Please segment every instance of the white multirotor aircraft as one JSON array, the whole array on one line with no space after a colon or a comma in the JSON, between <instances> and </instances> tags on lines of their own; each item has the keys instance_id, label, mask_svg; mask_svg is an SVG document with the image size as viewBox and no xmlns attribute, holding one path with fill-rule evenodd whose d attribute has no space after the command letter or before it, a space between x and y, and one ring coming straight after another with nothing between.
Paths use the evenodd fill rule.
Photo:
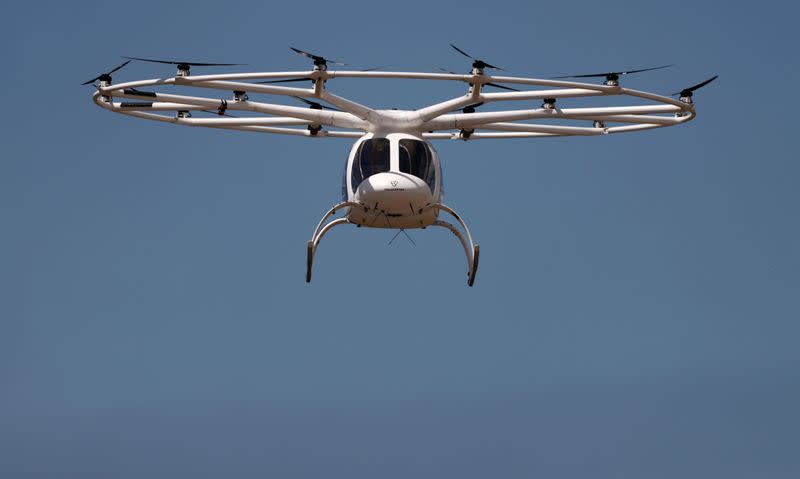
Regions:
<instances>
[{"instance_id":1,"label":"white multirotor aircraft","mask_svg":"<svg viewBox=\"0 0 800 479\"><path fill-rule=\"evenodd\" d=\"M635 70L539 79L485 74L487 69L502 70L450 45L473 62L470 74L328 70L328 64L343 64L297 49L292 50L313 60L314 68L308 71L233 73L194 76L189 73L192 66L236 66L227 64L156 60L128 57L125 63L85 83L95 85L94 103L108 110L141 118L184 125L314 137L356 138L347 161L342 188L342 202L332 207L317 225L307 246L306 282L310 282L314 255L322 237L335 226L348 223L363 227L406 229L437 226L449 229L461 242L467 258L467 285L474 285L480 251L462 218L443 202L441 162L429 140L442 139L461 140L577 136L598 136L671 126L692 120L696 116L692 92L714 80L716 76L674 94L675 98L621 87L618 80L622 75L660 69L667 66ZM382 78L457 81L467 85L466 94L416 110L375 110L327 91L327 81L340 78ZM112 74L133 60L177 65L176 76L112 84ZM646 104L576 108L557 108L557 99L580 97L629 97ZM475 109L486 103L541 100L541 107L476 113ZM227 92L224 98L171 94L151 89L173 86L190 87ZM248 96L257 94L297 97L311 108L253 101ZM601 85L566 80L567 78L606 78ZM312 88L286 87L277 83L311 81ZM193 118L191 113L213 110L217 117ZM453 216L459 227L438 218L441 211ZM508 90L501 92L483 92L486 86ZM227 111L248 112L249 116L231 116ZM540 87L521 91L508 85ZM345 216L329 220L341 210ZM320 100L335 107L325 106L313 100Z\"/></svg>"}]
</instances>

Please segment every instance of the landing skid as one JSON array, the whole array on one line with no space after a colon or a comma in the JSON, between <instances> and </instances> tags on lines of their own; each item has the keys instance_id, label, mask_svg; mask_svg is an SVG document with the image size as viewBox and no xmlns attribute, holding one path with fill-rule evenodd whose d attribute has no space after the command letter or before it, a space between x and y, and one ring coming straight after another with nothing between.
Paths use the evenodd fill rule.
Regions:
<instances>
[{"instance_id":1,"label":"landing skid","mask_svg":"<svg viewBox=\"0 0 800 479\"><path fill-rule=\"evenodd\" d=\"M463 229L467 237L466 242L464 237L456 227L445 221L437 219L432 225L449 229L459 240L464 250L467 259L468 267L468 276L467 283L471 288L474 284L477 272L479 260L480 248L478 244L473 243L471 235L465 223L457 213L452 209L444 204L431 204L431 208L447 212L456 219Z\"/></svg>"},{"instance_id":2,"label":"landing skid","mask_svg":"<svg viewBox=\"0 0 800 479\"><path fill-rule=\"evenodd\" d=\"M468 267L467 276L467 283L471 288L474 284L479 262L480 246L473 243L471 235L465 223L456 212L446 205L438 204L429 205L429 208L449 213L456 219L466 235L466 239L460 230L451 223L437 219L431 225L448 229L458 238L465 252ZM352 207L364 209L363 205L353 202L344 202L334 206L322 218L315 229L311 239L307 244L307 261L306 282L310 284L312 273L313 261L318 245L327 232L336 226L350 223L346 217L338 218L327 223L324 223L338 211L344 208Z\"/></svg>"},{"instance_id":3,"label":"landing skid","mask_svg":"<svg viewBox=\"0 0 800 479\"><path fill-rule=\"evenodd\" d=\"M313 260L318 245L324 235L334 227L341 224L349 223L348 218L338 218L326 224L324 222L342 208L353 207L364 209L363 205L353 202L343 202L334 206L325 214L316 227L311 239L307 244L307 263L306 282L310 284L312 272Z\"/></svg>"}]
</instances>

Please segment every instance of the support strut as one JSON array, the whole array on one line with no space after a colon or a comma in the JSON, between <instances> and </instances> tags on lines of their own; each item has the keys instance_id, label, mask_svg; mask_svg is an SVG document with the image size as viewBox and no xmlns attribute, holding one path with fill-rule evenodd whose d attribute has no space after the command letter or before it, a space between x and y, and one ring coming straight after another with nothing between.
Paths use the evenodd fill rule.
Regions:
<instances>
[{"instance_id":1,"label":"support strut","mask_svg":"<svg viewBox=\"0 0 800 479\"><path fill-rule=\"evenodd\" d=\"M337 225L349 223L348 218L338 218L325 224L326 220L343 208L352 207L365 208L361 204L353 202L342 202L331 208L322 218L315 229L311 239L307 244L307 263L306 282L310 283L311 279L313 260L318 244L327 232Z\"/></svg>"},{"instance_id":2,"label":"support strut","mask_svg":"<svg viewBox=\"0 0 800 479\"><path fill-rule=\"evenodd\" d=\"M474 243L468 228L465 223L457 213L449 207L445 205L437 203L430 206L432 208L444 211L453 216L458 222L467 236L466 240L459 230L451 224L442 220L436 220L432 225L443 227L449 229L459 240L465 252L468 265L468 278L467 283L471 288L474 284L479 262L480 246Z\"/></svg>"},{"instance_id":3,"label":"support strut","mask_svg":"<svg viewBox=\"0 0 800 479\"><path fill-rule=\"evenodd\" d=\"M461 230L452 224L442 220L436 220L431 225L445 228L451 231L461 243L466 256L468 268L467 274L468 276L467 283L470 287L474 285L479 261L480 246L473 243L471 235L465 223L457 213L448 206L437 203L429 206L430 208L447 212L455 218L461 226ZM310 283L312 274L313 260L318 246L322 238L333 228L339 225L350 223L347 217L338 218L326 223L326 221L338 211L344 208L360 208L366 210L364 205L354 202L343 202L334 206L325 214L316 227L310 240L307 244L307 261L306 282Z\"/></svg>"}]
</instances>

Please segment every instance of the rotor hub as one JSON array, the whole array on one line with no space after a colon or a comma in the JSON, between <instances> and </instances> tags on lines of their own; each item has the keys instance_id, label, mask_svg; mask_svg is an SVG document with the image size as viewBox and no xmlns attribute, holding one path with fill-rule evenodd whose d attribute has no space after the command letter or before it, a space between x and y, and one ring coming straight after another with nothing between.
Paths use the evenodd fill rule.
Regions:
<instances>
[{"instance_id":1,"label":"rotor hub","mask_svg":"<svg viewBox=\"0 0 800 479\"><path fill-rule=\"evenodd\" d=\"M606 80L604 81L604 85L609 86L619 86L619 74L615 73L611 73L605 76Z\"/></svg>"}]
</instances>

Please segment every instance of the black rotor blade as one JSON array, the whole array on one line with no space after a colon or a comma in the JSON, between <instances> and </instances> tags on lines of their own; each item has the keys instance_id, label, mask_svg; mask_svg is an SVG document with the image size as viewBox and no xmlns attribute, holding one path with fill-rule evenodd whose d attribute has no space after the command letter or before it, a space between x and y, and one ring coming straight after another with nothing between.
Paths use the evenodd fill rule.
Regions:
<instances>
[{"instance_id":1,"label":"black rotor blade","mask_svg":"<svg viewBox=\"0 0 800 479\"><path fill-rule=\"evenodd\" d=\"M682 90L679 92L671 94L674 96L678 95L683 96L690 96L696 90L708 84L717 79L719 75L716 75L702 82L695 85Z\"/></svg>"},{"instance_id":2,"label":"black rotor blade","mask_svg":"<svg viewBox=\"0 0 800 479\"><path fill-rule=\"evenodd\" d=\"M317 60L324 60L324 58L296 48L290 46L289 48L293 51L297 53L312 59Z\"/></svg>"},{"instance_id":3,"label":"black rotor blade","mask_svg":"<svg viewBox=\"0 0 800 479\"><path fill-rule=\"evenodd\" d=\"M307 104L314 109L326 109L341 112L343 111L339 109L334 107L329 106L325 106L317 102L306 99L302 97L295 96L295 98Z\"/></svg>"},{"instance_id":4,"label":"black rotor blade","mask_svg":"<svg viewBox=\"0 0 800 479\"><path fill-rule=\"evenodd\" d=\"M519 90L514 88L501 85L494 83L486 83L485 85L494 87L511 91L521 91ZM453 74L458 74L440 67L439 70L446 73Z\"/></svg>"},{"instance_id":5,"label":"black rotor blade","mask_svg":"<svg viewBox=\"0 0 800 479\"><path fill-rule=\"evenodd\" d=\"M501 85L494 83L486 83L485 85L506 90L513 91L520 91L518 89Z\"/></svg>"},{"instance_id":6,"label":"black rotor blade","mask_svg":"<svg viewBox=\"0 0 800 479\"><path fill-rule=\"evenodd\" d=\"M229 113L224 113L221 115L219 113L219 111L205 110L198 110L200 111L218 116L226 116L227 117L238 118L237 116L228 114Z\"/></svg>"},{"instance_id":7,"label":"black rotor blade","mask_svg":"<svg viewBox=\"0 0 800 479\"><path fill-rule=\"evenodd\" d=\"M100 79L104 76L109 75L119 70L128 64L132 60L128 60L111 70L81 84L82 85L87 85L92 83Z\"/></svg>"},{"instance_id":8,"label":"black rotor blade","mask_svg":"<svg viewBox=\"0 0 800 479\"><path fill-rule=\"evenodd\" d=\"M132 60L127 60L115 68L106 73L109 74L116 72L128 64Z\"/></svg>"},{"instance_id":9,"label":"black rotor blade","mask_svg":"<svg viewBox=\"0 0 800 479\"><path fill-rule=\"evenodd\" d=\"M675 66L672 64L655 67L625 71L621 71L598 73L588 74L559 76L550 78L556 79L575 78L607 77L616 75L617 76L635 73L657 70Z\"/></svg>"},{"instance_id":10,"label":"black rotor blade","mask_svg":"<svg viewBox=\"0 0 800 479\"><path fill-rule=\"evenodd\" d=\"M451 42L450 46L458 52L470 59L477 61L477 59L473 57L453 44Z\"/></svg>"},{"instance_id":11,"label":"black rotor blade","mask_svg":"<svg viewBox=\"0 0 800 479\"><path fill-rule=\"evenodd\" d=\"M506 70L500 67L492 65L483 61L481 62L487 67L493 69L502 71L506 71Z\"/></svg>"},{"instance_id":12,"label":"black rotor blade","mask_svg":"<svg viewBox=\"0 0 800 479\"><path fill-rule=\"evenodd\" d=\"M148 59L135 57L131 57L123 56L122 58L133 60L155 63L168 64L178 65L199 66L244 66L247 64L216 63L193 62L181 61L164 60Z\"/></svg>"},{"instance_id":13,"label":"black rotor blade","mask_svg":"<svg viewBox=\"0 0 800 479\"><path fill-rule=\"evenodd\" d=\"M668 68L676 65L672 64L668 64L666 65L662 65L662 66L640 69L627 71L623 72L619 72L618 74L622 75L642 72L651 71Z\"/></svg>"},{"instance_id":14,"label":"black rotor blade","mask_svg":"<svg viewBox=\"0 0 800 479\"><path fill-rule=\"evenodd\" d=\"M450 46L457 51L468 58L472 59L475 63L480 64L484 66L489 68L498 70L505 71L503 68L492 65L480 59L475 58L451 43Z\"/></svg>"},{"instance_id":15,"label":"black rotor blade","mask_svg":"<svg viewBox=\"0 0 800 479\"><path fill-rule=\"evenodd\" d=\"M290 46L289 48L293 51L297 53L313 60L316 62L329 63L342 66L346 66L348 64L334 60L328 59L324 57L317 55L311 53L306 51L295 48Z\"/></svg>"}]
</instances>

